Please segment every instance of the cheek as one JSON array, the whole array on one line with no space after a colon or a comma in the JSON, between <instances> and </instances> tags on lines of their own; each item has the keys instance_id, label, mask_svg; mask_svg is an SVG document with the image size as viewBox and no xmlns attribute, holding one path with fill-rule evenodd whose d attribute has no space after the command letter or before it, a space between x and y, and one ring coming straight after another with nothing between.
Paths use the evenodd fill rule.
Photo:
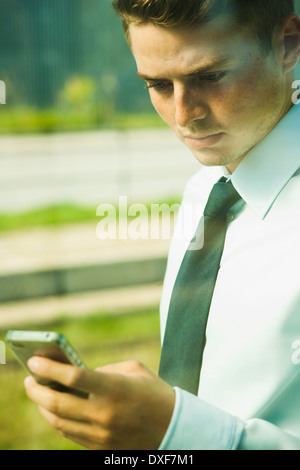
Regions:
<instances>
[{"instance_id":1,"label":"cheek","mask_svg":"<svg viewBox=\"0 0 300 470\"><path fill-rule=\"evenodd\" d=\"M264 120L269 118L274 119L282 103L282 98L280 83L278 83L278 79L270 77L265 78L259 73L254 74L245 75L240 79L236 81L229 86L222 90L222 97L216 97L216 112L220 120L226 125L230 127L242 127L250 129L259 127L263 124Z\"/></svg>"},{"instance_id":2,"label":"cheek","mask_svg":"<svg viewBox=\"0 0 300 470\"><path fill-rule=\"evenodd\" d=\"M172 128L174 125L174 112L172 100L166 99L166 97L161 96L153 90L150 90L150 98L153 106L162 119Z\"/></svg>"}]
</instances>

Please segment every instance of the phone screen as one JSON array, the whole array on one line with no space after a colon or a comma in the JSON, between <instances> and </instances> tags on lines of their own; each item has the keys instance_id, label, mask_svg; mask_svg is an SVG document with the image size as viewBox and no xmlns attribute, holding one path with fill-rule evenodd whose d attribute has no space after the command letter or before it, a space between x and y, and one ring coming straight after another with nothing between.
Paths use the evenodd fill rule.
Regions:
<instances>
[{"instance_id":1,"label":"phone screen","mask_svg":"<svg viewBox=\"0 0 300 470\"><path fill-rule=\"evenodd\" d=\"M22 362L24 366L31 357L36 356L46 357L55 361L63 363L71 363L65 353L62 349L55 345L46 345L42 343L38 344L38 343L29 344L31 343L22 343L12 342L10 345L14 352Z\"/></svg>"},{"instance_id":2,"label":"phone screen","mask_svg":"<svg viewBox=\"0 0 300 470\"><path fill-rule=\"evenodd\" d=\"M31 357L35 356L46 357L55 361L67 364L70 364L81 367L85 367L73 348L67 341L64 336L54 332L43 332L9 331L7 335L6 340L12 351L18 360L26 369L30 374L34 376L39 383L59 391L72 393L85 398L88 396L86 393L68 388L55 382L43 379L35 375L28 369L27 362Z\"/></svg>"}]
</instances>

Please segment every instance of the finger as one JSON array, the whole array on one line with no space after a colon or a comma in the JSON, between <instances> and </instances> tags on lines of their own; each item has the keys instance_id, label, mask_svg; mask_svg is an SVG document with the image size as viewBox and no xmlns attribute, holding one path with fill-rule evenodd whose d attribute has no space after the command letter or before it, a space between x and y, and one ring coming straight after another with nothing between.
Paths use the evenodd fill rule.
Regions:
<instances>
[{"instance_id":1,"label":"finger","mask_svg":"<svg viewBox=\"0 0 300 470\"><path fill-rule=\"evenodd\" d=\"M56 391L46 386L41 385L32 377L27 377L24 382L26 389L27 396L40 406L61 417L78 420L79 421L88 421L90 415L89 404L88 400L78 397L68 393L64 393Z\"/></svg>"},{"instance_id":2,"label":"finger","mask_svg":"<svg viewBox=\"0 0 300 470\"><path fill-rule=\"evenodd\" d=\"M97 372L110 373L130 375L142 375L146 377L153 378L153 373L144 365L140 362L136 360L131 360L123 362L116 363L103 366L96 369Z\"/></svg>"},{"instance_id":3,"label":"finger","mask_svg":"<svg viewBox=\"0 0 300 470\"><path fill-rule=\"evenodd\" d=\"M63 437L79 445L84 448L91 450L98 450L99 448L100 447L96 445L96 443L80 438L79 438L76 436L59 431L59 432L61 435Z\"/></svg>"},{"instance_id":4,"label":"finger","mask_svg":"<svg viewBox=\"0 0 300 470\"><path fill-rule=\"evenodd\" d=\"M96 441L97 437L101 442L100 430L96 428L93 424L80 422L63 418L52 413L42 407L39 407L39 411L44 418L51 426L62 434L62 435L87 448L93 448L97 445Z\"/></svg>"},{"instance_id":5,"label":"finger","mask_svg":"<svg viewBox=\"0 0 300 470\"><path fill-rule=\"evenodd\" d=\"M92 450L107 450L105 446L99 443L92 440L86 440L70 434L66 434L61 432L59 433L65 438L87 449Z\"/></svg>"},{"instance_id":6,"label":"finger","mask_svg":"<svg viewBox=\"0 0 300 470\"><path fill-rule=\"evenodd\" d=\"M70 388L90 393L103 394L109 394L112 389L116 387L116 381L119 379L115 376L104 374L88 369L76 367L72 365L60 363L47 358L33 357L28 362L28 366L31 371L40 377L43 378L49 379L64 385Z\"/></svg>"}]
</instances>

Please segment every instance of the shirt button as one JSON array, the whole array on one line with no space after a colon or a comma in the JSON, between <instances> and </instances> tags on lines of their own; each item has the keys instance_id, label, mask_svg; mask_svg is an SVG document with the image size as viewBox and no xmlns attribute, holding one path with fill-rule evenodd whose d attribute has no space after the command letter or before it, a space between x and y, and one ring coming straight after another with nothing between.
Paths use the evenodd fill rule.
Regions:
<instances>
[{"instance_id":1,"label":"shirt button","mask_svg":"<svg viewBox=\"0 0 300 470\"><path fill-rule=\"evenodd\" d=\"M234 215L232 214L228 214L227 217L227 222L229 223L233 221L234 219Z\"/></svg>"}]
</instances>

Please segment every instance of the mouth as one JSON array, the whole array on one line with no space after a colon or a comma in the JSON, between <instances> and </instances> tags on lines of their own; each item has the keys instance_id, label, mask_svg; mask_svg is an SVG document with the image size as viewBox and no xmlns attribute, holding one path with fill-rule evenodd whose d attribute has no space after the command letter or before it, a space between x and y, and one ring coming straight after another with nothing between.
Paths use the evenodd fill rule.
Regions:
<instances>
[{"instance_id":1,"label":"mouth","mask_svg":"<svg viewBox=\"0 0 300 470\"><path fill-rule=\"evenodd\" d=\"M196 136L184 136L184 140L186 144L190 147L196 148L209 147L216 145L222 138L223 138L224 134L223 132L221 133L215 134L202 137Z\"/></svg>"}]
</instances>

